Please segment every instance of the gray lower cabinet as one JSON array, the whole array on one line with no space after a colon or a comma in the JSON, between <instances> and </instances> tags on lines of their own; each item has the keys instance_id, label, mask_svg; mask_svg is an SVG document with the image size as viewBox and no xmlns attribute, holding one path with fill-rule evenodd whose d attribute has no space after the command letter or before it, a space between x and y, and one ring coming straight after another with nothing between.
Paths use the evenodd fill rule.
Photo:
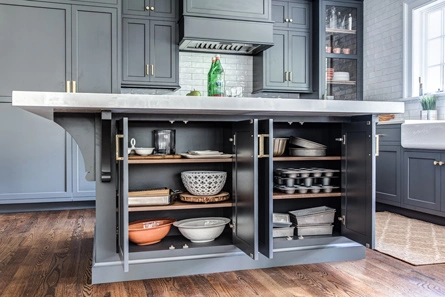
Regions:
<instances>
[{"instance_id":1,"label":"gray lower cabinet","mask_svg":"<svg viewBox=\"0 0 445 297\"><path fill-rule=\"evenodd\" d=\"M376 202L397 206L401 207L401 177L401 159L402 161L401 152L401 147L396 145L380 145L378 158L377 156L376 161Z\"/></svg>"},{"instance_id":2,"label":"gray lower cabinet","mask_svg":"<svg viewBox=\"0 0 445 297\"><path fill-rule=\"evenodd\" d=\"M445 177L445 172L440 162L445 162L445 153L434 152L416 151L405 150L403 154L403 177L404 181L403 194L403 201L405 206L410 207L415 210L419 209L429 213L439 215L445 201L445 197L443 194L443 181Z\"/></svg>"},{"instance_id":3,"label":"gray lower cabinet","mask_svg":"<svg viewBox=\"0 0 445 297\"><path fill-rule=\"evenodd\" d=\"M283 1L272 1L274 23L274 46L253 58L253 67L254 71L253 80L253 93L262 92L290 92L305 93L312 92L311 65L312 34L310 30L311 14L311 4L306 1L297 1L293 2Z\"/></svg>"},{"instance_id":4,"label":"gray lower cabinet","mask_svg":"<svg viewBox=\"0 0 445 297\"><path fill-rule=\"evenodd\" d=\"M178 0L122 0L123 14L126 15L135 15L153 18L160 18L164 19L169 18L175 20L177 19L178 11Z\"/></svg>"},{"instance_id":5,"label":"gray lower cabinet","mask_svg":"<svg viewBox=\"0 0 445 297\"><path fill-rule=\"evenodd\" d=\"M329 261L351 260L365 257L365 245L373 247L373 215L372 174L373 158L371 153L374 146L370 119L339 123L306 123L302 126L272 119L254 120L228 120L216 115L211 121L194 120L169 122L170 117L158 117L154 120L148 115L112 114L112 128L111 147L118 147L118 162L115 161L116 152L112 151L111 182L101 182L101 169L96 170L97 190L96 211L95 256L92 268L92 282L97 283L176 276ZM157 206L131 206L128 201L128 192L163 187L185 191L180 172L192 170L214 170L227 172L227 179L222 191L228 192L231 199L222 203L193 204L176 201L173 205ZM229 217L232 222L216 240L204 244L191 242L180 234L176 227L172 227L166 237L159 243L143 246L136 245L128 240L128 223L142 219L170 217L180 220L197 217L216 217ZM272 213L324 205L336 209L333 235L300 238L296 235L289 239L273 237ZM338 189L335 193L324 193L305 195L284 195L273 190L273 173L275 169L285 167L320 167L337 169L338 173L334 179ZM139 145L153 147L153 129L176 129L176 152L210 149L234 154L231 159L187 159L141 160L125 154L130 139L134 137ZM325 144L329 147L326 158L300 158L289 156L288 152L278 159L258 157L260 144L257 139L260 134L268 134L270 138L292 135L308 138ZM96 159L108 150L100 147L100 135L96 134ZM272 141L265 145L266 152L272 150ZM96 131L101 131L103 127L96 127ZM345 139L340 142L334 138ZM78 141L82 142L81 134Z\"/></svg>"},{"instance_id":6,"label":"gray lower cabinet","mask_svg":"<svg viewBox=\"0 0 445 297\"><path fill-rule=\"evenodd\" d=\"M74 4L97 5L116 6L119 4L119 0L27 0L30 1L50 2L54 2L64 4Z\"/></svg>"},{"instance_id":7,"label":"gray lower cabinet","mask_svg":"<svg viewBox=\"0 0 445 297\"><path fill-rule=\"evenodd\" d=\"M179 56L176 39L176 22L146 19L123 18L123 67L122 86L132 86L179 89L179 66L178 64Z\"/></svg>"},{"instance_id":8,"label":"gray lower cabinet","mask_svg":"<svg viewBox=\"0 0 445 297\"><path fill-rule=\"evenodd\" d=\"M262 20L270 20L270 14L271 0L246 0L242 1L234 0L215 0L211 1L205 0L179 0L181 6L180 9L184 15L190 15L214 18L224 18L244 20L251 20L255 21Z\"/></svg>"}]
</instances>

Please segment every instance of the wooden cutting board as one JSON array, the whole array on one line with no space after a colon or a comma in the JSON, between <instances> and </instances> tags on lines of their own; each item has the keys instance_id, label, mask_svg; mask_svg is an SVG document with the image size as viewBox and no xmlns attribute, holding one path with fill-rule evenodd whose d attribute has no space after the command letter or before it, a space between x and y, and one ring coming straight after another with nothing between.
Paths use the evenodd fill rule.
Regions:
<instances>
[{"instance_id":1,"label":"wooden cutting board","mask_svg":"<svg viewBox=\"0 0 445 297\"><path fill-rule=\"evenodd\" d=\"M144 156L134 155L130 155L128 156L129 160L140 160L157 159L178 159L183 157L180 155L150 155Z\"/></svg>"}]
</instances>

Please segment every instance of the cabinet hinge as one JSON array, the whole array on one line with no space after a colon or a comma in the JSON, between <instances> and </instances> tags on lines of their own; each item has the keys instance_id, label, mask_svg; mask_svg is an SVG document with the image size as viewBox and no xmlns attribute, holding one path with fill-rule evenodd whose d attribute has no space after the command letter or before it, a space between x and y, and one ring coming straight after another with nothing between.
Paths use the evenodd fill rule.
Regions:
<instances>
[{"instance_id":1,"label":"cabinet hinge","mask_svg":"<svg viewBox=\"0 0 445 297\"><path fill-rule=\"evenodd\" d=\"M346 225L345 220L346 222L346 216L344 215L340 216L342 217L338 217L338 220L341 221L342 224L345 225Z\"/></svg>"}]
</instances>

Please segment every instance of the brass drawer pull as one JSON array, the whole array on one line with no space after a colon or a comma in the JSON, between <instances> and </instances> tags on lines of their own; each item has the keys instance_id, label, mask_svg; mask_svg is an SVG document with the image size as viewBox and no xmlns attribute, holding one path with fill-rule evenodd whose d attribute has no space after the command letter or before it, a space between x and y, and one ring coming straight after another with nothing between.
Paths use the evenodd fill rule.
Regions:
<instances>
[{"instance_id":1,"label":"brass drawer pull","mask_svg":"<svg viewBox=\"0 0 445 297\"><path fill-rule=\"evenodd\" d=\"M259 141L259 153L258 158L264 158L269 157L269 155L264 153L264 140L269 137L269 134L260 134L258 135Z\"/></svg>"},{"instance_id":2,"label":"brass drawer pull","mask_svg":"<svg viewBox=\"0 0 445 297\"><path fill-rule=\"evenodd\" d=\"M123 139L124 137L124 135L122 134L116 134L116 164L119 161L123 161L124 159L124 157L120 157L120 156L119 139Z\"/></svg>"}]
</instances>

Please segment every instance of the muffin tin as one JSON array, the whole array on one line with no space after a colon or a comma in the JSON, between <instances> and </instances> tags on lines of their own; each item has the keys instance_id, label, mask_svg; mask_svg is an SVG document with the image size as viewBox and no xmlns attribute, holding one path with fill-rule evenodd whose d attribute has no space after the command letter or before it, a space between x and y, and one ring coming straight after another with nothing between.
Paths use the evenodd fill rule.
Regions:
<instances>
[{"instance_id":1,"label":"muffin tin","mask_svg":"<svg viewBox=\"0 0 445 297\"><path fill-rule=\"evenodd\" d=\"M278 168L273 172L275 173L274 180L276 189L287 194L295 194L296 192L301 194L310 193L318 193L322 192L329 193L336 189L340 188L339 187L331 185L331 180L339 177L333 175L340 170L320 168L301 168L297 169L293 168Z\"/></svg>"}]
</instances>

